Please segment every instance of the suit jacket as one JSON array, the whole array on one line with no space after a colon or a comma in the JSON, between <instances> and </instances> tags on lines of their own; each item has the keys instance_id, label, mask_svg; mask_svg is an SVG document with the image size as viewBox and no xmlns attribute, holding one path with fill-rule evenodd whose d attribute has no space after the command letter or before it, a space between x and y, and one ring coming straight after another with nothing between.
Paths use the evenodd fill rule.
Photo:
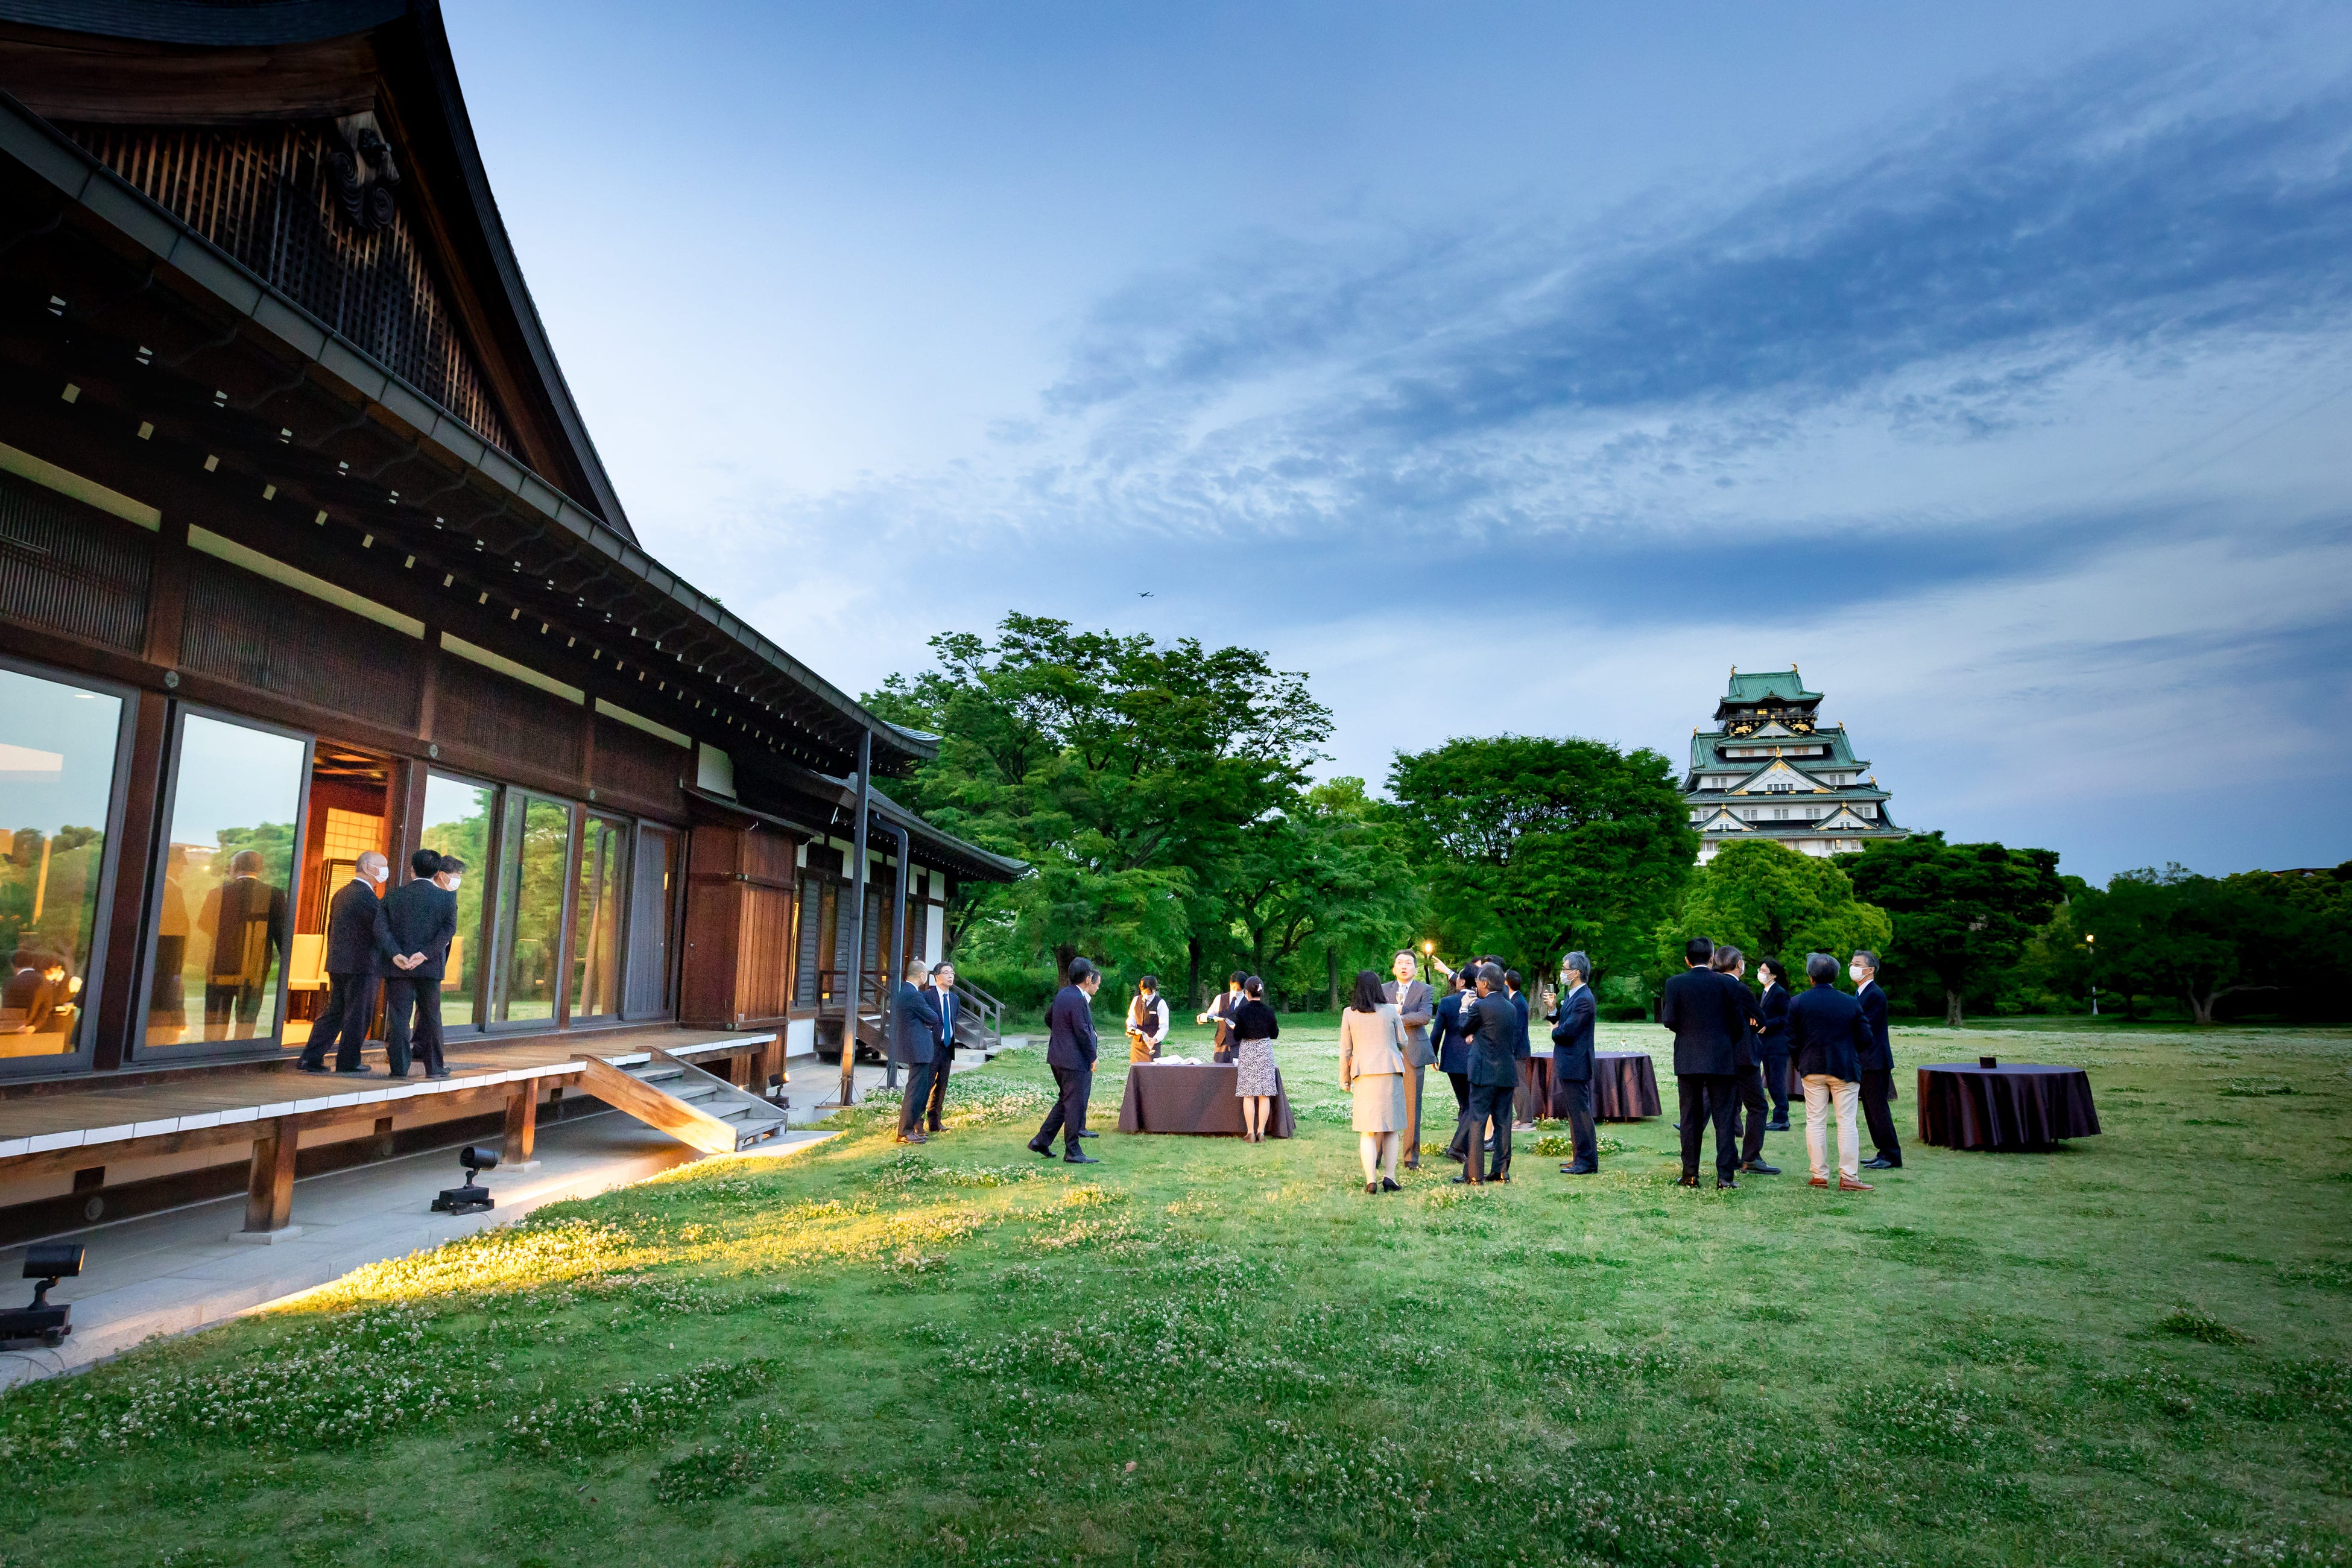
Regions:
<instances>
[{"instance_id":1,"label":"suit jacket","mask_svg":"<svg viewBox=\"0 0 2352 1568\"><path fill-rule=\"evenodd\" d=\"M330 908L324 969L328 974L374 974L380 963L403 951L394 946L383 902L367 881L355 878L332 898Z\"/></svg>"},{"instance_id":2,"label":"suit jacket","mask_svg":"<svg viewBox=\"0 0 2352 1568\"><path fill-rule=\"evenodd\" d=\"M1790 992L1786 984L1775 984L1761 995L1759 1002L1759 1012L1764 1026L1760 1052L1768 1058L1786 1058L1790 1051L1790 1037L1787 1019L1791 1002Z\"/></svg>"},{"instance_id":3,"label":"suit jacket","mask_svg":"<svg viewBox=\"0 0 2352 1568\"><path fill-rule=\"evenodd\" d=\"M956 1041L956 1028L959 1022L960 1000L952 990L931 985L923 988L925 995L929 998L939 1019L939 1040L943 1051L939 1059L943 1062L951 1061Z\"/></svg>"},{"instance_id":4,"label":"suit jacket","mask_svg":"<svg viewBox=\"0 0 2352 1568\"><path fill-rule=\"evenodd\" d=\"M1553 1046L1553 1076L1555 1080L1583 1081L1591 1079L1594 1065L1596 1005L1590 985L1580 985L1562 1001L1551 1036Z\"/></svg>"},{"instance_id":5,"label":"suit jacket","mask_svg":"<svg viewBox=\"0 0 2352 1568\"><path fill-rule=\"evenodd\" d=\"M919 987L902 980L894 992L889 1037L891 1060L905 1065L930 1065L940 1052L940 1017L933 999L937 994L934 988Z\"/></svg>"},{"instance_id":6,"label":"suit jacket","mask_svg":"<svg viewBox=\"0 0 2352 1568\"><path fill-rule=\"evenodd\" d=\"M448 948L457 931L457 895L437 886L430 878L410 879L383 900L383 915L394 952L399 954L425 953L425 962L407 971L397 970L385 956L376 967L383 977L437 981L445 978Z\"/></svg>"},{"instance_id":7,"label":"suit jacket","mask_svg":"<svg viewBox=\"0 0 2352 1568\"><path fill-rule=\"evenodd\" d=\"M1479 998L1469 1010L1471 1021L1467 1042L1468 1077L1472 1085L1517 1086L1518 1076L1515 1053L1522 1024L1509 996L1497 993Z\"/></svg>"},{"instance_id":8,"label":"suit jacket","mask_svg":"<svg viewBox=\"0 0 2352 1568\"><path fill-rule=\"evenodd\" d=\"M1741 979L1726 972L1717 972L1725 983L1741 1018L1736 1064L1742 1069L1760 1065L1762 1020L1754 994Z\"/></svg>"},{"instance_id":9,"label":"suit jacket","mask_svg":"<svg viewBox=\"0 0 2352 1568\"><path fill-rule=\"evenodd\" d=\"M1745 1013L1737 1006L1722 976L1704 967L1688 969L1667 979L1662 992L1660 1023L1675 1034L1673 1070L1678 1075L1734 1073L1738 1064L1740 1034L1746 1027Z\"/></svg>"},{"instance_id":10,"label":"suit jacket","mask_svg":"<svg viewBox=\"0 0 2352 1568\"><path fill-rule=\"evenodd\" d=\"M1340 1032L1340 1063L1342 1088L1349 1087L1359 1076L1401 1075L1405 1069L1399 1016L1393 1004L1385 1004L1373 1013L1363 1013L1351 1006L1342 1012Z\"/></svg>"},{"instance_id":11,"label":"suit jacket","mask_svg":"<svg viewBox=\"0 0 2352 1568\"><path fill-rule=\"evenodd\" d=\"M199 926L213 941L213 953L206 971L209 984L257 987L264 982L272 956L283 956L287 929L285 890L254 877L234 877L205 894Z\"/></svg>"},{"instance_id":12,"label":"suit jacket","mask_svg":"<svg viewBox=\"0 0 2352 1568\"><path fill-rule=\"evenodd\" d=\"M1517 1030L1514 1053L1517 1059L1527 1059L1532 1056L1530 1038L1529 1005L1526 994L1523 991L1508 996L1517 1018Z\"/></svg>"},{"instance_id":13,"label":"suit jacket","mask_svg":"<svg viewBox=\"0 0 2352 1568\"><path fill-rule=\"evenodd\" d=\"M1467 1004L1475 1000L1475 994L1465 991L1450 993L1436 1004L1433 1025L1438 1050L1438 1064L1442 1071L1450 1074L1467 1073L1469 1066L1466 1034L1470 1023L1465 1016Z\"/></svg>"},{"instance_id":14,"label":"suit jacket","mask_svg":"<svg viewBox=\"0 0 2352 1568\"><path fill-rule=\"evenodd\" d=\"M1437 1059L1430 1036L1430 1026L1434 1016L1434 1001L1430 985L1417 979L1402 986L1392 980L1382 984L1383 997L1397 1005L1404 1060L1408 1067L1427 1068Z\"/></svg>"},{"instance_id":15,"label":"suit jacket","mask_svg":"<svg viewBox=\"0 0 2352 1568\"><path fill-rule=\"evenodd\" d=\"M1862 1052L1869 1047L1873 1034L1857 1002L1830 984L1816 984L1789 1005L1787 1018L1792 1057L1799 1074L1824 1074L1851 1083L1859 1079Z\"/></svg>"},{"instance_id":16,"label":"suit jacket","mask_svg":"<svg viewBox=\"0 0 2352 1568\"><path fill-rule=\"evenodd\" d=\"M1885 992L1874 980L1857 992L1854 997L1871 1034L1871 1043L1860 1064L1863 1070L1892 1071L1895 1068L1887 1023L1888 1006Z\"/></svg>"},{"instance_id":17,"label":"suit jacket","mask_svg":"<svg viewBox=\"0 0 2352 1568\"><path fill-rule=\"evenodd\" d=\"M1064 986L1048 1009L1049 1043L1047 1058L1048 1067L1091 1070L1097 1063L1097 1047L1090 997L1076 984Z\"/></svg>"}]
</instances>

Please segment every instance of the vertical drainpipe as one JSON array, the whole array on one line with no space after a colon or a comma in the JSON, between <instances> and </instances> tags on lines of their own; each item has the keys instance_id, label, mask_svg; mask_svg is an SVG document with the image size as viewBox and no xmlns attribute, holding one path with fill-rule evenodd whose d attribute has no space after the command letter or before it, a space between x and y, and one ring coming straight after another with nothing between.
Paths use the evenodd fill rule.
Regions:
<instances>
[{"instance_id":1,"label":"vertical drainpipe","mask_svg":"<svg viewBox=\"0 0 2352 1568\"><path fill-rule=\"evenodd\" d=\"M854 1104L854 1076L858 1021L862 1013L862 978L865 909L868 872L867 858L872 738L870 730L861 729L858 743L856 776L856 818L854 836L854 876L849 972L847 979L841 1062L841 1080L838 1102L843 1108Z\"/></svg>"},{"instance_id":2,"label":"vertical drainpipe","mask_svg":"<svg viewBox=\"0 0 2352 1568\"><path fill-rule=\"evenodd\" d=\"M908 887L909 833L902 825L885 823L885 830L894 837L897 858L897 867L889 956L882 964L878 979L883 998L884 1037L890 1040L895 1024L895 991L902 977L901 966L906 942L905 924ZM898 1088L897 1064L887 1051L886 1084Z\"/></svg>"}]
</instances>

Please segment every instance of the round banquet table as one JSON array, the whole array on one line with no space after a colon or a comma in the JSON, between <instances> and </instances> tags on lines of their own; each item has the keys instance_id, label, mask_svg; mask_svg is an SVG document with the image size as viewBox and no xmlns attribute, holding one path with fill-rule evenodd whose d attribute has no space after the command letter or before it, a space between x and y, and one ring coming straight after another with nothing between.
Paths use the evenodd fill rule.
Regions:
<instances>
[{"instance_id":1,"label":"round banquet table","mask_svg":"<svg viewBox=\"0 0 2352 1568\"><path fill-rule=\"evenodd\" d=\"M1662 1114L1653 1060L1647 1053L1595 1053L1592 1106L1595 1121L1636 1120ZM1518 1087L1516 1116L1527 1121L1553 1116L1552 1056L1538 1054L1518 1060Z\"/></svg>"},{"instance_id":2,"label":"round banquet table","mask_svg":"<svg viewBox=\"0 0 2352 1568\"><path fill-rule=\"evenodd\" d=\"M1118 1126L1120 1132L1239 1135L1245 1130L1237 1089L1238 1067L1234 1064L1152 1061L1129 1064ZM1296 1134L1295 1117L1277 1071L1276 1102L1270 1107L1265 1131L1269 1138L1290 1138Z\"/></svg>"},{"instance_id":3,"label":"round banquet table","mask_svg":"<svg viewBox=\"0 0 2352 1568\"><path fill-rule=\"evenodd\" d=\"M2072 1067L2005 1063L1990 1068L1973 1064L1934 1064L1918 1068L1917 1120L1920 1140L1927 1144L1960 1149L2005 1150L2044 1149L2058 1141L2101 1132L2085 1069Z\"/></svg>"}]
</instances>

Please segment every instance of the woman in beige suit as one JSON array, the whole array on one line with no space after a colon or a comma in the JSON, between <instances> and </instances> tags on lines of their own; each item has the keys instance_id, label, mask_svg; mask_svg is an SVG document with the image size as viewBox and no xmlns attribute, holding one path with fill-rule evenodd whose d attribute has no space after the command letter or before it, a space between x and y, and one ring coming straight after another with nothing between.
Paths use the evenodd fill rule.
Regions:
<instances>
[{"instance_id":1,"label":"woman in beige suit","mask_svg":"<svg viewBox=\"0 0 2352 1568\"><path fill-rule=\"evenodd\" d=\"M1340 1065L1343 1087L1349 1090L1353 1103L1351 1123L1360 1135L1360 1154L1368 1194L1402 1190L1396 1180L1400 1134L1406 1124L1403 1044L1398 1006L1384 1000L1379 974L1368 970L1358 973L1351 1005L1341 1015Z\"/></svg>"}]
</instances>

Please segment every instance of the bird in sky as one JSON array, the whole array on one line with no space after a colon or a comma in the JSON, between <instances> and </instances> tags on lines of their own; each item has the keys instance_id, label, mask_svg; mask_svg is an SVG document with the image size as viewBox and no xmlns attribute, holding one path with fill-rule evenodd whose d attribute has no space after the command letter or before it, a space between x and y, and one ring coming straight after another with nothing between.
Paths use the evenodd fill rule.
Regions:
<instances>
[{"instance_id":1,"label":"bird in sky","mask_svg":"<svg viewBox=\"0 0 2352 1568\"><path fill-rule=\"evenodd\" d=\"M1150 598L1156 595L1152 591L1139 591L1139 597Z\"/></svg>"}]
</instances>

